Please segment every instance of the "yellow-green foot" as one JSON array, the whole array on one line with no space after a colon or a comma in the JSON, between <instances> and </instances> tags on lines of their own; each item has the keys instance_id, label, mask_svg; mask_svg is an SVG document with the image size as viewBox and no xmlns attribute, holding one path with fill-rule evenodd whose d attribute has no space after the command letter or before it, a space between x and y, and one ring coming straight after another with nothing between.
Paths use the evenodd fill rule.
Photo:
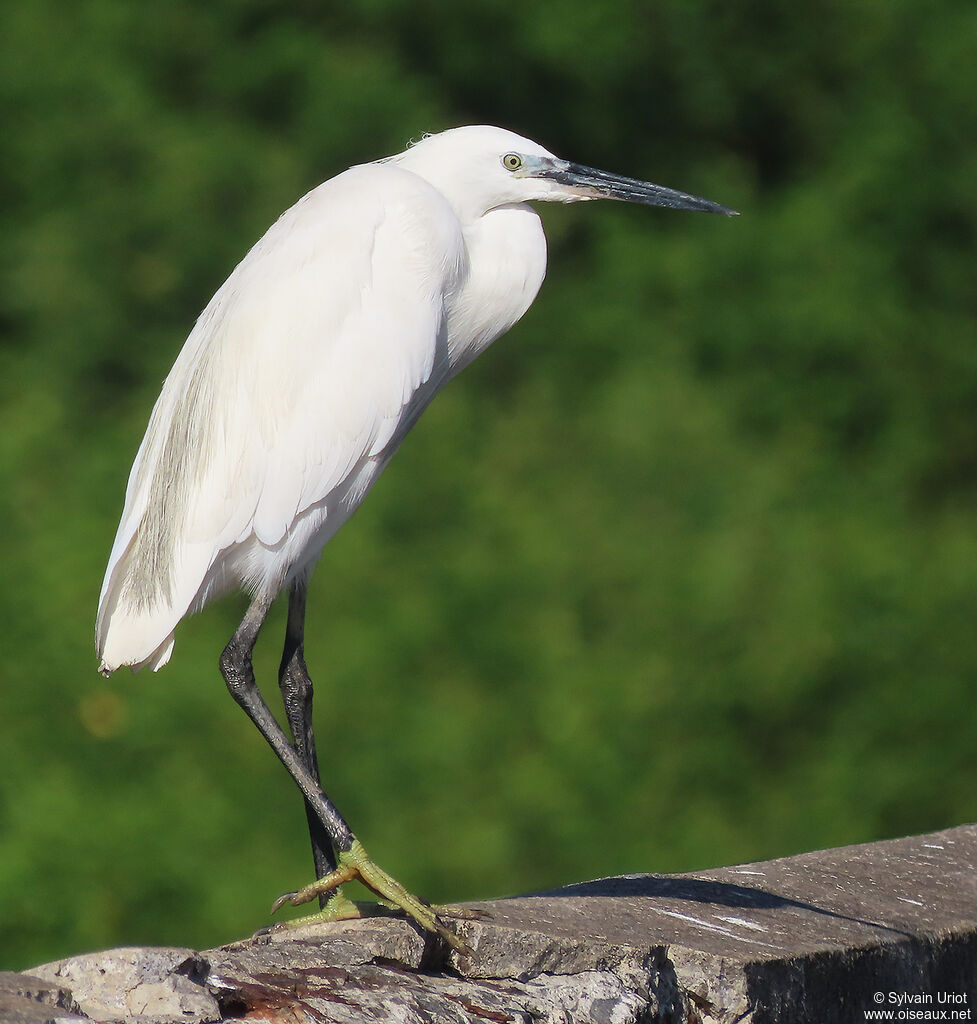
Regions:
<instances>
[{"instance_id":1,"label":"yellow-green foot","mask_svg":"<svg viewBox=\"0 0 977 1024\"><path fill-rule=\"evenodd\" d=\"M366 916L370 913L344 896L338 889L343 883L357 879L374 893L383 903L401 911L425 930L438 935L454 949L469 956L472 952L465 942L442 924L434 908L408 891L395 879L373 862L359 841L355 839L350 849L339 854L336 870L295 892L287 893L277 899L272 908L273 913L286 903L298 907L328 892L334 893L322 912L303 919L303 923L314 921L331 921Z\"/></svg>"},{"instance_id":2,"label":"yellow-green foot","mask_svg":"<svg viewBox=\"0 0 977 1024\"><path fill-rule=\"evenodd\" d=\"M369 911L364 909L364 903L354 901L345 896L340 888L336 888L322 909L315 913L296 918L284 923L286 927L298 927L318 922L333 922L360 918L369 915ZM297 894L288 893L276 899L272 907L272 914Z\"/></svg>"}]
</instances>

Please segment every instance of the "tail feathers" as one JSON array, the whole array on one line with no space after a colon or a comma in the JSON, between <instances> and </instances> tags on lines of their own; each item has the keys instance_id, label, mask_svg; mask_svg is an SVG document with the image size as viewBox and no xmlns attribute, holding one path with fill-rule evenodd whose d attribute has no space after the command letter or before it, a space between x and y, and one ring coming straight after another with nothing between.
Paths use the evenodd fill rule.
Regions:
<instances>
[{"instance_id":1,"label":"tail feathers","mask_svg":"<svg viewBox=\"0 0 977 1024\"><path fill-rule=\"evenodd\" d=\"M196 550L180 550L175 561L176 571L169 575L165 586L148 592L134 585L129 576L131 549L114 565L110 563L99 607L96 625L96 652L100 660L99 670L104 676L123 666L130 666L134 672L146 667L156 671L166 664L172 654L175 628L191 606L209 566L209 561L201 547Z\"/></svg>"},{"instance_id":2,"label":"tail feathers","mask_svg":"<svg viewBox=\"0 0 977 1024\"><path fill-rule=\"evenodd\" d=\"M122 666L130 666L134 672L146 667L156 671L168 662L173 650L175 626L181 615L168 608L138 612L123 605L111 609L104 621L100 621L96 647L100 660L99 671L106 676Z\"/></svg>"},{"instance_id":3,"label":"tail feathers","mask_svg":"<svg viewBox=\"0 0 977 1024\"><path fill-rule=\"evenodd\" d=\"M148 657L137 660L141 653L145 649L145 645L139 646L129 642L129 637L116 639L118 635L110 631L101 653L101 661L97 670L105 677L127 665L136 673L141 669L149 668L158 673L168 661L173 651L173 636L172 632Z\"/></svg>"}]
</instances>

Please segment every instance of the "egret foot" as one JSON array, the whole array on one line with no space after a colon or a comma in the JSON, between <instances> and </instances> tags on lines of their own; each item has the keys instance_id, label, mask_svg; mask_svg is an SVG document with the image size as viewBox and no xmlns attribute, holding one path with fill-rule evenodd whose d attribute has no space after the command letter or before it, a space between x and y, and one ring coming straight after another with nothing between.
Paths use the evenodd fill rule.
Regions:
<instances>
[{"instance_id":1,"label":"egret foot","mask_svg":"<svg viewBox=\"0 0 977 1024\"><path fill-rule=\"evenodd\" d=\"M340 888L336 888L321 910L315 913L284 922L285 927L298 927L318 922L322 923L356 919L370 915L369 911L364 909L365 904L351 900L345 896ZM295 894L288 893L276 899L270 911L275 912Z\"/></svg>"},{"instance_id":2,"label":"egret foot","mask_svg":"<svg viewBox=\"0 0 977 1024\"><path fill-rule=\"evenodd\" d=\"M303 919L303 923L315 920L339 920L351 917L368 916L357 905L334 891L345 882L357 879L374 893L382 903L401 911L423 929L438 935L454 949L466 955L471 955L471 950L464 941L442 924L434 908L408 891L395 879L374 863L358 840L354 840L350 849L340 853L336 870L295 892L287 893L279 897L272 906L273 913L286 903L298 907L328 892L335 892L323 912ZM343 916L327 916L336 897L340 897L335 910Z\"/></svg>"}]
</instances>

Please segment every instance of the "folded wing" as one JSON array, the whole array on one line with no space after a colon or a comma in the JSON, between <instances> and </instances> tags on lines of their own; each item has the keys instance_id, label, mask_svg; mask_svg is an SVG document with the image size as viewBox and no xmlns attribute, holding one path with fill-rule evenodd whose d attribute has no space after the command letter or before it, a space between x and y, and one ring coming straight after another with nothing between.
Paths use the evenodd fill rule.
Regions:
<instances>
[{"instance_id":1,"label":"folded wing","mask_svg":"<svg viewBox=\"0 0 977 1024\"><path fill-rule=\"evenodd\" d=\"M466 273L466 254L459 223L442 195L410 172L383 165L363 165L326 182L285 213L242 261L199 318L162 389L130 476L124 510L103 584L96 629L96 645L105 673L121 665L160 667L171 654L174 626L188 612L235 585L277 590L289 569L321 532L322 519L349 515L358 501L357 482L377 473L411 422L449 372L445 341L445 311ZM342 508L329 498L343 492Z\"/></svg>"}]
</instances>

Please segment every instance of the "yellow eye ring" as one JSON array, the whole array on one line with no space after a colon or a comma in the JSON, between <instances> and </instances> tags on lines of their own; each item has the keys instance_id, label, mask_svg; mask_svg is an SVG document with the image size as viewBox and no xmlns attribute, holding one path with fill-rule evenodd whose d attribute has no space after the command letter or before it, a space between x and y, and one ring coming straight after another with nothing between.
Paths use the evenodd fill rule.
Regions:
<instances>
[{"instance_id":1,"label":"yellow eye ring","mask_svg":"<svg viewBox=\"0 0 977 1024\"><path fill-rule=\"evenodd\" d=\"M507 153L502 158L502 163L505 168L510 171L515 171L520 169L523 165L523 160L517 153Z\"/></svg>"}]
</instances>

